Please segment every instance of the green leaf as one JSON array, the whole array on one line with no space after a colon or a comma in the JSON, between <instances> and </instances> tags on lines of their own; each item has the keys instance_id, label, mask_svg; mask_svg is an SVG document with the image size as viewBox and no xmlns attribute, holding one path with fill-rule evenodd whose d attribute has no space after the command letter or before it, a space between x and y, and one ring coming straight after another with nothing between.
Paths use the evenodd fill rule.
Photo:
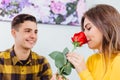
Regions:
<instances>
[{"instance_id":1,"label":"green leaf","mask_svg":"<svg viewBox=\"0 0 120 80\"><path fill-rule=\"evenodd\" d=\"M53 59L55 60L55 58L57 54L61 54L61 52L59 51L54 51L50 53L49 56Z\"/></svg>"},{"instance_id":2,"label":"green leaf","mask_svg":"<svg viewBox=\"0 0 120 80\"><path fill-rule=\"evenodd\" d=\"M70 50L66 47L63 51L63 55L64 53L66 55L69 51Z\"/></svg>"},{"instance_id":3,"label":"green leaf","mask_svg":"<svg viewBox=\"0 0 120 80\"><path fill-rule=\"evenodd\" d=\"M79 42L73 42L74 47L80 47L80 46Z\"/></svg>"},{"instance_id":4,"label":"green leaf","mask_svg":"<svg viewBox=\"0 0 120 80\"><path fill-rule=\"evenodd\" d=\"M71 67L74 69L76 68L73 66L74 65L69 62Z\"/></svg>"},{"instance_id":5,"label":"green leaf","mask_svg":"<svg viewBox=\"0 0 120 80\"><path fill-rule=\"evenodd\" d=\"M60 53L56 55L55 60L55 64L57 68L60 68L66 64L67 60L64 54L62 53Z\"/></svg>"},{"instance_id":6,"label":"green leaf","mask_svg":"<svg viewBox=\"0 0 120 80\"><path fill-rule=\"evenodd\" d=\"M75 3L68 3L67 6L67 14L68 16L72 14L76 11L77 2L73 2Z\"/></svg>"},{"instance_id":7,"label":"green leaf","mask_svg":"<svg viewBox=\"0 0 120 80\"><path fill-rule=\"evenodd\" d=\"M56 24L59 24L65 20L64 17L65 16L59 15L58 16L55 20Z\"/></svg>"},{"instance_id":8,"label":"green leaf","mask_svg":"<svg viewBox=\"0 0 120 80\"><path fill-rule=\"evenodd\" d=\"M71 72L72 68L70 63L67 63L64 67L64 69L62 73L65 75L67 75L71 74Z\"/></svg>"}]
</instances>

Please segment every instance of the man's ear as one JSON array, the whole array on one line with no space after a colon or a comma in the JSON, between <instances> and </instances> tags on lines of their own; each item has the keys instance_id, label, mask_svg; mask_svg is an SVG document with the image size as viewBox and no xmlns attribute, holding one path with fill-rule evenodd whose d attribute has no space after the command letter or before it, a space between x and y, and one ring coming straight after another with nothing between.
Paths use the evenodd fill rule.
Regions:
<instances>
[{"instance_id":1,"label":"man's ear","mask_svg":"<svg viewBox=\"0 0 120 80\"><path fill-rule=\"evenodd\" d=\"M15 29L11 29L11 33L14 38L16 37L16 30Z\"/></svg>"}]
</instances>

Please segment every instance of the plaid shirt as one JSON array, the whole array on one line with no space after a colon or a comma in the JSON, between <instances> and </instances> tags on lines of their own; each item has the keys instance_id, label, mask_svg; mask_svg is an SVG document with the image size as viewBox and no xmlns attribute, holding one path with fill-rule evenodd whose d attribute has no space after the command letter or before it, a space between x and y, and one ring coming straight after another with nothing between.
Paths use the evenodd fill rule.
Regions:
<instances>
[{"instance_id":1,"label":"plaid shirt","mask_svg":"<svg viewBox=\"0 0 120 80\"><path fill-rule=\"evenodd\" d=\"M50 67L50 65L46 59L45 58L45 57L37 55L37 54L31 51L30 55L28 59L28 60L24 66L21 61L17 58L13 49L8 49L10 50L7 50L3 52L0 53L0 80L50 80L50 79L52 75L52 71Z\"/></svg>"}]
</instances>

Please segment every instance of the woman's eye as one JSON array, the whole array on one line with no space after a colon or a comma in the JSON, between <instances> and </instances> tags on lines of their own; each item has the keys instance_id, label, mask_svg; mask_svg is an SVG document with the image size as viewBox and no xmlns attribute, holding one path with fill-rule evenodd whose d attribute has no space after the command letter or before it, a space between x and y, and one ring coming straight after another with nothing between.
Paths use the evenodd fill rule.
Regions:
<instances>
[{"instance_id":1,"label":"woman's eye","mask_svg":"<svg viewBox=\"0 0 120 80\"><path fill-rule=\"evenodd\" d=\"M86 29L89 30L92 28L90 27L88 28Z\"/></svg>"}]
</instances>

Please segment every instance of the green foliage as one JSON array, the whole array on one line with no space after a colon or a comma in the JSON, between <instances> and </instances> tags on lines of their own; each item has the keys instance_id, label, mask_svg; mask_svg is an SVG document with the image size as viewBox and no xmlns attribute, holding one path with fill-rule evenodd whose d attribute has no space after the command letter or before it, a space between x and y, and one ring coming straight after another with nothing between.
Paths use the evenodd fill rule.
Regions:
<instances>
[{"instance_id":1,"label":"green foliage","mask_svg":"<svg viewBox=\"0 0 120 80\"><path fill-rule=\"evenodd\" d=\"M69 17L69 15L74 13L76 10L77 5L78 1L75 1L77 2L67 4L67 12L68 10L67 14Z\"/></svg>"},{"instance_id":2,"label":"green foliage","mask_svg":"<svg viewBox=\"0 0 120 80\"><path fill-rule=\"evenodd\" d=\"M64 53L66 55L69 51L70 50L66 47L63 51L63 55Z\"/></svg>"},{"instance_id":3,"label":"green foliage","mask_svg":"<svg viewBox=\"0 0 120 80\"><path fill-rule=\"evenodd\" d=\"M65 75L69 75L71 72L72 68L70 63L68 61L65 67L64 65L63 75L64 74Z\"/></svg>"},{"instance_id":4,"label":"green foliage","mask_svg":"<svg viewBox=\"0 0 120 80\"><path fill-rule=\"evenodd\" d=\"M69 62L68 61L66 58L66 54L70 51L68 50L70 49L66 48L62 51L64 52L56 51L54 51L48 55L55 61L55 66L57 67L59 72L57 72L61 75L70 75L72 70L72 68L74 68L72 64Z\"/></svg>"},{"instance_id":5,"label":"green foliage","mask_svg":"<svg viewBox=\"0 0 120 80\"><path fill-rule=\"evenodd\" d=\"M73 42L72 45L73 43L74 47L80 47L80 42Z\"/></svg>"},{"instance_id":6,"label":"green foliage","mask_svg":"<svg viewBox=\"0 0 120 80\"><path fill-rule=\"evenodd\" d=\"M57 68L60 68L65 65L67 61L65 55L61 53L58 53L55 58L55 64Z\"/></svg>"},{"instance_id":7,"label":"green foliage","mask_svg":"<svg viewBox=\"0 0 120 80\"><path fill-rule=\"evenodd\" d=\"M50 56L50 57L55 60L56 55L62 53L59 51L54 51L48 55Z\"/></svg>"},{"instance_id":8,"label":"green foliage","mask_svg":"<svg viewBox=\"0 0 120 80\"><path fill-rule=\"evenodd\" d=\"M59 14L57 18L55 20L56 24L59 24L65 20L64 18L65 17Z\"/></svg>"}]
</instances>

